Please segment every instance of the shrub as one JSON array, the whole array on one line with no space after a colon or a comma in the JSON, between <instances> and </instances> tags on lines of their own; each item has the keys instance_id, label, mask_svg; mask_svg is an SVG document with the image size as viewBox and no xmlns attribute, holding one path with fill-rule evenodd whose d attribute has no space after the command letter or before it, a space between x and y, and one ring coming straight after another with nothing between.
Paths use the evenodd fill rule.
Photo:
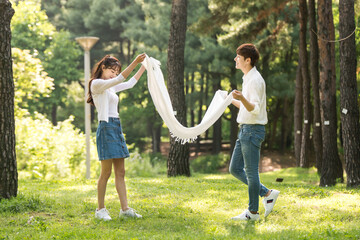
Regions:
<instances>
[{"instance_id":1,"label":"shrub","mask_svg":"<svg viewBox=\"0 0 360 240\"><path fill-rule=\"evenodd\" d=\"M230 160L230 156L226 154L220 154L216 155L211 155L201 156L191 161L190 164L191 167L194 172L207 173L215 173L219 171L219 169L225 167L227 162Z\"/></svg>"},{"instance_id":2,"label":"shrub","mask_svg":"<svg viewBox=\"0 0 360 240\"><path fill-rule=\"evenodd\" d=\"M16 151L18 166L20 172L20 176L45 179L57 178L80 177L84 177L86 170L85 158L86 160L85 151L86 146L85 139L85 135L72 125L73 116L63 122L59 122L57 126L53 126L52 123L41 114L36 113L34 117L26 116L16 118ZM91 141L92 161L92 172L96 171L99 166L96 161L96 150L95 141L92 137Z\"/></svg>"},{"instance_id":3,"label":"shrub","mask_svg":"<svg viewBox=\"0 0 360 240\"><path fill-rule=\"evenodd\" d=\"M130 157L129 158L125 160L126 176L135 177L152 177L157 176L157 175L166 173L166 158L164 157L160 154L147 154L149 153L140 154L138 149L135 149L133 153L130 153Z\"/></svg>"}]
</instances>

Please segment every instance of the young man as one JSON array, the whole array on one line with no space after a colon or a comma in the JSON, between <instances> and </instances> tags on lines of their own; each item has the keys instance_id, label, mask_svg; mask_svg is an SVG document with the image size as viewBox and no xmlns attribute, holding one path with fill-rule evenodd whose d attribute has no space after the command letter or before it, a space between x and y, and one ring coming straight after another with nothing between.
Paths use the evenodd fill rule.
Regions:
<instances>
[{"instance_id":1,"label":"young man","mask_svg":"<svg viewBox=\"0 0 360 240\"><path fill-rule=\"evenodd\" d=\"M265 125L268 122L266 108L266 89L265 82L261 75L256 69L255 64L259 58L259 53L256 47L252 44L244 44L238 47L236 51L237 55L234 60L236 63L236 69L240 69L244 73L243 80L242 91L235 90L232 92L234 99L232 102L239 110L237 121L240 125L240 129L231 160L229 169L230 173L244 183L248 185L249 203L249 207L241 214L231 219L236 220L261 220L258 212L259 204L259 196L264 197L263 201L265 209L265 217L269 215L273 208L280 192L276 190L270 190L260 183L259 172L259 165L261 145L265 138Z\"/></svg>"}]
</instances>

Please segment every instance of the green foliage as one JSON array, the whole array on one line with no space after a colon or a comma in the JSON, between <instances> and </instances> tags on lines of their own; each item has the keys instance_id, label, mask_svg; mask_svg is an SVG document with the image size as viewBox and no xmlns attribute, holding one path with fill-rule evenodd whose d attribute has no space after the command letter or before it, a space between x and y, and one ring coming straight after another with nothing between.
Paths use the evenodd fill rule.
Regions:
<instances>
[{"instance_id":1,"label":"green foliage","mask_svg":"<svg viewBox=\"0 0 360 240\"><path fill-rule=\"evenodd\" d=\"M120 93L120 101L119 105L120 107L119 112L124 131L126 134L126 139L129 144L135 143L136 147L140 148L140 150L144 150L144 145L145 143L143 139L147 136L151 136L151 131L157 127L162 125L162 121L160 117L156 111L150 96L147 86L146 76L142 76L142 77L134 87L134 88L128 90Z\"/></svg>"},{"instance_id":2,"label":"green foliage","mask_svg":"<svg viewBox=\"0 0 360 240\"><path fill-rule=\"evenodd\" d=\"M33 0L29 1L15 1L16 13L12 21L13 37L13 46L25 49L29 49L41 59L46 72L54 79L55 89L49 98L41 98L32 104L33 108L49 117L53 106L57 107L59 120L66 120L70 114L76 116L72 124L83 130L83 101L78 99L82 89L74 85L81 75L82 70L78 71L80 58L79 49L73 40L75 36L88 35L100 36L100 40L91 51L92 64L106 53L112 54L120 59L124 69L137 53L144 52L160 60L162 64L162 70L166 79L167 45L170 27L171 1L163 0L116 0L112 1L98 0L50 0L46 1ZM273 0L268 1L262 0L256 2L231 0L188 0L188 27L186 39L185 62L185 77L195 75L185 87L190 88L194 83L194 91L189 90L185 100L189 110L199 111L201 107L204 113L214 90L219 87L229 92L235 85L240 88L242 73L234 69L233 57L237 46L245 42L253 42L259 47L261 55L258 67L267 84L268 116L270 125L280 114L285 119L291 119L298 51L298 5L297 1ZM152 103L144 78L131 90L121 93L120 114L128 142L133 143L143 151L144 139L149 139L153 129L163 124ZM282 131L278 131L279 126L290 124L280 120L269 135L274 137L272 146L277 147ZM222 134L224 140L229 139L229 122L223 123ZM359 25L359 4L359 0L355 1L355 25ZM338 1L334 1L334 21L338 24ZM278 114L284 107L284 102L290 102L287 113ZM356 42L359 43L360 29L356 33ZM195 113L195 124L202 117ZM203 85L207 85L207 92L200 90ZM60 33L55 33L54 26L56 26ZM360 52L360 44L357 44L357 52ZM71 33L65 33L60 31L65 29ZM190 124L190 114L186 115ZM40 4L46 11L39 9ZM49 16L52 26L45 15ZM199 106L202 99L204 106ZM162 132L167 134L165 127ZM293 139L290 135L286 139ZM92 130L96 129L95 123Z\"/></svg>"},{"instance_id":3,"label":"green foliage","mask_svg":"<svg viewBox=\"0 0 360 240\"><path fill-rule=\"evenodd\" d=\"M75 82L70 83L72 84L67 85L67 89L64 100L62 104L62 107L58 107L57 116L57 121L62 121L68 119L70 115L74 115L74 120L72 124L83 131L85 129L84 98L84 88L81 87L79 83ZM96 115L93 124L93 132L95 132L98 124L97 117Z\"/></svg>"},{"instance_id":4,"label":"green foliage","mask_svg":"<svg viewBox=\"0 0 360 240\"><path fill-rule=\"evenodd\" d=\"M80 35L90 34L88 29L85 27L84 20L86 17L90 17L89 14L89 8L93 0L78 0L60 1L56 1L61 4L61 8L56 10L61 12L61 17L60 17L63 21L58 22L57 26L64 29L68 30L73 33L76 33ZM45 6L52 6L49 4ZM53 21L57 21L54 18Z\"/></svg>"},{"instance_id":5,"label":"green foliage","mask_svg":"<svg viewBox=\"0 0 360 240\"><path fill-rule=\"evenodd\" d=\"M70 33L63 30L54 34L53 39L48 47L45 52L44 63L44 68L48 73L54 80L54 89L51 94L49 98L43 99L42 100L43 105L41 111L50 115L54 105L58 107L65 107L69 89L72 82L78 82L81 78L83 72L78 69L82 53L78 44L71 38Z\"/></svg>"},{"instance_id":6,"label":"green foliage","mask_svg":"<svg viewBox=\"0 0 360 240\"><path fill-rule=\"evenodd\" d=\"M24 116L20 118L16 118L16 150L18 169L24 175L31 178L49 179L58 178L71 178L78 177L83 178L85 175L85 135L72 125L73 117L70 117L68 120L61 122L55 128L43 115L35 113L35 117L28 116ZM92 158L92 172L96 171L99 166L96 162L96 150L95 141L92 137L91 142Z\"/></svg>"},{"instance_id":7,"label":"green foliage","mask_svg":"<svg viewBox=\"0 0 360 240\"><path fill-rule=\"evenodd\" d=\"M227 162L229 162L230 158L231 157L227 154L221 154L217 155L207 155L198 157L191 161L190 164L191 167L194 172L205 173L216 173L220 171L218 170L225 167Z\"/></svg>"},{"instance_id":8,"label":"green foliage","mask_svg":"<svg viewBox=\"0 0 360 240\"><path fill-rule=\"evenodd\" d=\"M29 50L22 50L14 47L12 50L14 62L13 67L15 91L16 151L18 168L22 173L31 178L35 178L48 179L54 177L81 177L85 176L85 136L71 124L74 119L72 116L55 127L43 115L36 112L36 105L34 108L34 103L39 104L39 99L48 97L53 87L53 79L49 77L43 69L41 61L30 54ZM92 138L92 154L95 162L96 148ZM93 164L93 171L97 170L98 165ZM33 112L31 116L29 112Z\"/></svg>"},{"instance_id":9,"label":"green foliage","mask_svg":"<svg viewBox=\"0 0 360 240\"><path fill-rule=\"evenodd\" d=\"M15 12L11 22L12 40L12 46L22 49L26 49L30 50L32 55L33 53L36 57L38 54L42 55L49 44L52 38L55 31L55 27L49 22L45 11L41 9L40 0L34 0L26 1L19 1L11 6L14 8Z\"/></svg>"},{"instance_id":10,"label":"green foliage","mask_svg":"<svg viewBox=\"0 0 360 240\"><path fill-rule=\"evenodd\" d=\"M109 1L101 0L72 0L66 1L54 0L56 4L61 6L60 10L52 8L53 4L46 3L43 5L45 9L50 10L50 14L58 17L51 19L58 28L69 30L74 36L88 35L100 37L100 43L94 46L92 53L93 59L101 59L105 52L115 55L122 62L130 63L130 57L134 55L137 47L131 43L123 33L126 28L132 27L130 22L133 20L139 25L142 18L142 13L139 6L132 1L122 0Z\"/></svg>"},{"instance_id":11,"label":"green foliage","mask_svg":"<svg viewBox=\"0 0 360 240\"><path fill-rule=\"evenodd\" d=\"M50 117L54 108L60 107L64 107L67 94L68 85L73 81L79 81L82 71L77 70L80 62L81 51L79 46L70 35L70 33L63 30L56 32L54 26L50 23L44 10L41 10L40 0L32 0L30 1L18 1L18 3L14 4L15 14L12 20L12 46L25 50L28 49L26 59L21 58L15 59L14 69L19 68L18 71L25 72L30 72L36 73L44 69L53 80L53 84L52 93L44 96L37 95L36 98L26 102L28 104L20 106L29 109L31 113L38 111ZM21 66L17 66L18 61L32 64L30 69ZM33 82L37 80L32 74L25 74L29 83ZM25 88L21 91L35 93L34 89L27 89ZM39 82L40 90L47 87L44 83L42 86ZM31 55L38 58L31 63ZM35 70L36 66L41 69ZM22 88L18 88L19 93ZM61 120L67 119L67 117Z\"/></svg>"},{"instance_id":12,"label":"green foliage","mask_svg":"<svg viewBox=\"0 0 360 240\"><path fill-rule=\"evenodd\" d=\"M253 42L260 39L258 38L265 32L269 35L275 35L278 33L270 30L275 30L269 21L279 21L275 24L281 24L284 19L296 21L293 17L290 16L286 13L292 10L296 4L285 0L273 0L267 1L263 0L254 2L250 1L242 1L230 0L226 1L218 0L209 0L209 7L213 17L203 20L202 24L208 27L211 31L221 29L219 39L222 44L229 46L233 49L235 49L242 43L249 42Z\"/></svg>"},{"instance_id":13,"label":"green foliage","mask_svg":"<svg viewBox=\"0 0 360 240\"><path fill-rule=\"evenodd\" d=\"M142 12L143 18L129 18L128 23L124 31L124 35L132 41L138 44L138 50L146 51L149 56L153 56L159 60L163 63L165 63L167 58L167 46L170 28L171 4L169 1L159 0L153 0L147 1L135 0L136 4L141 8L138 12Z\"/></svg>"},{"instance_id":14,"label":"green foliage","mask_svg":"<svg viewBox=\"0 0 360 240\"><path fill-rule=\"evenodd\" d=\"M189 89L194 85L194 90L187 91L186 100L187 107L195 112L202 108L204 113L214 91L220 88L224 90L231 91L234 86L240 86L242 74L234 69L233 59L236 47L241 43L251 41L260 46L262 61L259 68L268 84L268 95L273 104L269 104L270 121L278 101L282 103L284 98L293 98L293 81L295 77L296 53L297 10L296 3L281 1L261 1L256 3L232 1L200 0L195 0L188 3L188 29L186 39L185 62L185 77L194 76L185 87ZM98 60L106 53L112 54L119 58L123 63L129 63L137 53L145 52L161 61L163 74L166 80L167 45L170 27L171 1L157 0L115 1L71 0L67 1L54 0L42 4L52 17L52 21L57 27L68 29L73 35L86 34L100 36L100 41L91 52L93 61ZM150 137L153 129L163 123L156 112L147 89L146 81L142 80L133 89L121 93L120 115L129 143L134 143L142 149L144 137ZM229 134L229 124L224 124L223 134L228 140ZM202 116L195 115L195 123L199 122ZM60 110L63 114L67 111L62 108ZM57 11L53 6L61 6ZM190 123L190 114L188 114L188 123ZM201 90L202 85L208 90ZM64 106L70 107L66 102Z\"/></svg>"},{"instance_id":15,"label":"green foliage","mask_svg":"<svg viewBox=\"0 0 360 240\"><path fill-rule=\"evenodd\" d=\"M184 177L168 178L164 175L153 177L127 177L128 203L142 215L143 219L118 218L120 206L113 177L108 182L105 204L113 220L108 222L94 220L94 212L97 206L96 179L84 180L19 180L20 197L24 199L17 202L23 209L15 212L6 206L11 205L15 207L16 198L9 200L3 199L0 203L0 239L157 239L296 239L359 239L360 189L347 189L345 184L339 184L334 187L322 188L318 187L319 177L313 169L291 168L259 175L262 182L267 187L277 189L281 191L273 212L264 220L264 209L260 202L261 222L243 222L230 220L230 218L242 212L248 205L248 195L247 186L229 174L194 174L192 178ZM277 177L285 178L282 183L274 182ZM31 208L25 207L30 201L34 201Z\"/></svg>"},{"instance_id":16,"label":"green foliage","mask_svg":"<svg viewBox=\"0 0 360 240\"><path fill-rule=\"evenodd\" d=\"M131 153L129 158L127 159L126 160L125 169L126 167L126 175L132 177L153 177L166 173L167 170L166 165L166 158L165 158L159 154L140 154L136 148L135 152Z\"/></svg>"},{"instance_id":17,"label":"green foliage","mask_svg":"<svg viewBox=\"0 0 360 240\"><path fill-rule=\"evenodd\" d=\"M55 81L55 85L61 87L61 84L69 84L74 81L78 81L80 79L82 72L78 70L80 59L82 52L78 44L71 38L70 33L63 30L55 34L49 46L44 53L45 55L45 61L44 66L49 75L53 77Z\"/></svg>"},{"instance_id":18,"label":"green foliage","mask_svg":"<svg viewBox=\"0 0 360 240\"><path fill-rule=\"evenodd\" d=\"M31 55L29 50L23 50L16 48L12 48L13 68L13 76L15 88L15 111L17 114L17 109L22 108L28 108L33 107L30 103L33 102L37 102L40 97L48 97L51 92L53 88L53 79L48 76L47 72L44 71L41 61Z\"/></svg>"},{"instance_id":19,"label":"green foliage","mask_svg":"<svg viewBox=\"0 0 360 240\"><path fill-rule=\"evenodd\" d=\"M206 83L211 90L214 84L219 84L223 78L224 80L223 87L227 90L231 90L228 83L228 79L232 77L231 68L233 68L233 52L224 47L219 45L215 38L207 36L199 36L195 30L197 28L191 26L196 24L200 16L208 12L206 0L198 0L194 1L190 1L188 7L188 25L190 26L186 37L185 60L185 76L194 75L194 78L187 82L189 89L194 83L194 91L189 91L186 96L186 103L190 109L195 110L200 109L199 100L205 97L204 92L200 90L202 85L204 85L204 73L208 74ZM167 45L170 26L171 2L160 0L152 0L148 1L136 1L140 6L144 16L144 20L140 18L131 18L125 28L124 35L134 43L140 51L144 51L150 56L157 58L162 64L161 68L164 75L165 81L167 81L167 70L166 66L167 58ZM130 141L139 144L139 138L151 135L151 130L162 124L160 119L150 99L146 84L142 83L137 85L132 93L122 93L121 99L124 103L120 109L120 115L127 129ZM207 106L212 97L208 97L207 101L203 101L203 104ZM195 123L199 121L197 113ZM210 96L212 95L212 90L208 91ZM188 123L190 116L188 113Z\"/></svg>"},{"instance_id":20,"label":"green foliage","mask_svg":"<svg viewBox=\"0 0 360 240\"><path fill-rule=\"evenodd\" d=\"M167 48L168 37L170 26L170 19L171 6L168 2L160 0L152 0L150 1L137 1L123 9L122 14L125 22L123 26L123 36L131 41L132 45L137 49L137 52L146 52L149 56L154 57L163 63L161 67L166 78L166 70ZM146 73L133 89L120 93L120 116L124 125L124 130L127 134L127 142L134 143L142 150L144 145L144 138L151 135L153 130L162 125L162 121L154 107L147 85Z\"/></svg>"}]
</instances>

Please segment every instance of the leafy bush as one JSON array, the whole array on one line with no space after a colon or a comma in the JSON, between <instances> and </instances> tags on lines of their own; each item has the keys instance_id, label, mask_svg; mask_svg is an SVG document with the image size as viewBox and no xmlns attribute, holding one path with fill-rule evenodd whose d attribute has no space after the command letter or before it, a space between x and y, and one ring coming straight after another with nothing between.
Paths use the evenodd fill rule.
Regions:
<instances>
[{"instance_id":1,"label":"leafy bush","mask_svg":"<svg viewBox=\"0 0 360 240\"><path fill-rule=\"evenodd\" d=\"M215 173L219 171L219 169L225 167L227 162L230 160L230 156L226 154L221 154L217 155L211 155L201 156L195 159L190 162L191 169L196 172L205 173Z\"/></svg>"},{"instance_id":2,"label":"leafy bush","mask_svg":"<svg viewBox=\"0 0 360 240\"><path fill-rule=\"evenodd\" d=\"M13 66L13 74L15 89L15 112L18 116L18 112L21 108L26 109L30 109L34 108L31 103L42 97L48 97L53 89L54 83L52 78L48 76L48 73L44 71L43 66L41 60L31 55L29 50L23 50L16 48L12 48Z\"/></svg>"},{"instance_id":3,"label":"leafy bush","mask_svg":"<svg viewBox=\"0 0 360 240\"><path fill-rule=\"evenodd\" d=\"M34 117L26 116L16 118L16 152L19 172L21 176L25 174L25 177L47 179L56 178L79 177L84 177L86 170L85 158L86 160L85 151L86 146L85 139L85 135L72 125L73 118L72 116L67 120L60 122L57 126L53 126L51 122L42 115L37 112ZM91 146L92 172L95 172L99 166L97 163L95 140L91 138Z\"/></svg>"},{"instance_id":4,"label":"leafy bush","mask_svg":"<svg viewBox=\"0 0 360 240\"><path fill-rule=\"evenodd\" d=\"M41 61L30 54L28 50L24 50L13 48L14 66L15 100L16 151L18 167L21 178L25 177L47 179L51 178L84 177L86 169L85 164L85 136L72 123L75 117L71 116L66 120L55 126L43 115L32 111L36 109L31 106L38 102L40 98L49 96L53 89L53 79L49 77L43 69ZM93 163L91 171L95 172L99 167L96 161L96 147L92 138L91 146Z\"/></svg>"},{"instance_id":5,"label":"leafy bush","mask_svg":"<svg viewBox=\"0 0 360 240\"><path fill-rule=\"evenodd\" d=\"M21 178L41 179L66 178L84 178L86 170L85 141L85 136L80 130L75 128L72 123L73 116L55 126L47 119L43 115L36 113L34 118L26 114L22 118L16 117L16 151L19 174ZM146 153L140 154L138 149L132 150L133 146L128 146L131 153L129 158L125 160L126 175L133 177L151 177L166 173L166 158L159 154L152 154ZM100 173L101 164L98 162L95 140L95 136L91 140L91 176L96 178Z\"/></svg>"},{"instance_id":6,"label":"leafy bush","mask_svg":"<svg viewBox=\"0 0 360 240\"><path fill-rule=\"evenodd\" d=\"M136 150L132 153L131 153L129 158L125 160L126 176L135 177L154 177L160 174L162 174L166 173L167 169L166 168L166 158L164 157L160 154L147 154L149 153L140 154L138 149L134 149Z\"/></svg>"}]
</instances>

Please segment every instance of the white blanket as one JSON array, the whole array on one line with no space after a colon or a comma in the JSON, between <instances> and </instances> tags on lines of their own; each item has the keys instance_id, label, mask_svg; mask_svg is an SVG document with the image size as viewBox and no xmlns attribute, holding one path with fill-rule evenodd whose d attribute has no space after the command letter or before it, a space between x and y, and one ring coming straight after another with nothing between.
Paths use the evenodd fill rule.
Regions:
<instances>
[{"instance_id":1,"label":"white blanket","mask_svg":"<svg viewBox=\"0 0 360 240\"><path fill-rule=\"evenodd\" d=\"M174 137L183 144L187 142L194 141L197 137L199 135L204 132L218 120L226 109L231 103L233 98L231 93L229 94L225 91L218 90L215 94L200 124L193 127L185 127L176 119L169 95L165 84L163 75L160 67L161 62L151 57L146 56L143 64L147 70L148 84L148 88L155 106L159 114L169 129L172 137Z\"/></svg>"}]
</instances>

